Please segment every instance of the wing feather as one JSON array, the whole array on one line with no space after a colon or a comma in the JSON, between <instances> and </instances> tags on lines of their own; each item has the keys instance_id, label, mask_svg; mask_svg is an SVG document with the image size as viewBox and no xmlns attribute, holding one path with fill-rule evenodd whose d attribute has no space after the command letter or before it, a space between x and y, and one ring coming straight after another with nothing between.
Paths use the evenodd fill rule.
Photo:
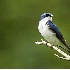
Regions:
<instances>
[{"instance_id":1,"label":"wing feather","mask_svg":"<svg viewBox=\"0 0 70 70\"><path fill-rule=\"evenodd\" d=\"M49 24L49 28L54 32L52 33L56 33L56 37L69 49L70 51L70 48L66 42L62 34L58 28L52 21L48 20L47 23L48 26Z\"/></svg>"}]
</instances>

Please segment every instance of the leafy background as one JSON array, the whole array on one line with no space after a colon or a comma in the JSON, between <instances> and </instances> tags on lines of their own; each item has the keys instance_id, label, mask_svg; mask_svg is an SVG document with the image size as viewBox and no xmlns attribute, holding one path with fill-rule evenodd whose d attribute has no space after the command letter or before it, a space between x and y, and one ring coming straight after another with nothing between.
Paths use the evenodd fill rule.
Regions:
<instances>
[{"instance_id":1,"label":"leafy background","mask_svg":"<svg viewBox=\"0 0 70 70\"><path fill-rule=\"evenodd\" d=\"M62 60L54 56L53 54L55 53L59 54L56 51L52 50L48 47L48 48L44 45L36 45L34 42L38 40L39 42L41 38L43 38L38 31L38 26L40 15L45 12L50 12L54 15L53 18L53 22L58 26L65 37L65 38L70 45L69 33L70 35L70 22L69 24L70 16L70 0L66 1L68 0L0 0L0 68L21 68L42 69L46 68L47 69L51 68L53 69L57 68L56 69L64 68L62 69L70 68L70 61Z\"/></svg>"}]
</instances>

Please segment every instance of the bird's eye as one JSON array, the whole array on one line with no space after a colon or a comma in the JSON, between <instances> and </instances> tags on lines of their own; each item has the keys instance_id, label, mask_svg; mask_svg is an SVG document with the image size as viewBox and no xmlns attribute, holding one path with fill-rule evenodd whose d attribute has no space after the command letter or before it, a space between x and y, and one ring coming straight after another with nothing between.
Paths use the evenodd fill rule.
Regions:
<instances>
[{"instance_id":1,"label":"bird's eye","mask_svg":"<svg viewBox=\"0 0 70 70\"><path fill-rule=\"evenodd\" d=\"M51 18L51 15L50 14L46 14L46 17L50 16Z\"/></svg>"}]
</instances>

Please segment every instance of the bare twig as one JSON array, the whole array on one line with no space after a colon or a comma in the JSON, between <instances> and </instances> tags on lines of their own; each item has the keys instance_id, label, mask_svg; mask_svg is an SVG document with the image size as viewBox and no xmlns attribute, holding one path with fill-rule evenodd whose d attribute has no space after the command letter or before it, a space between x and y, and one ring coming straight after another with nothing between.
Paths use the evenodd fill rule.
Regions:
<instances>
[{"instance_id":1,"label":"bare twig","mask_svg":"<svg viewBox=\"0 0 70 70\"><path fill-rule=\"evenodd\" d=\"M52 44L43 40L43 39L41 39L41 42L38 42L39 41L35 42L35 43L40 45L40 44L44 44L53 48L53 49L56 50L58 53L62 54L64 57L61 57L58 55L57 54L54 54L57 57L61 59L70 60L70 56ZM64 58L65 57L65 58Z\"/></svg>"}]
</instances>

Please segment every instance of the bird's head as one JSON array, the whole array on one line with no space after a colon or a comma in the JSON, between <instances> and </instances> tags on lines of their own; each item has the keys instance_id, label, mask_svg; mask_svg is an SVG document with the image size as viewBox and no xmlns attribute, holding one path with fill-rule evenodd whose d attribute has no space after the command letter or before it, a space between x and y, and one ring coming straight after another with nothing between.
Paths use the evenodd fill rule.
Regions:
<instances>
[{"instance_id":1,"label":"bird's head","mask_svg":"<svg viewBox=\"0 0 70 70\"><path fill-rule=\"evenodd\" d=\"M53 21L52 20L52 16L54 16L50 13L43 13L40 18L40 20L45 19Z\"/></svg>"}]
</instances>

